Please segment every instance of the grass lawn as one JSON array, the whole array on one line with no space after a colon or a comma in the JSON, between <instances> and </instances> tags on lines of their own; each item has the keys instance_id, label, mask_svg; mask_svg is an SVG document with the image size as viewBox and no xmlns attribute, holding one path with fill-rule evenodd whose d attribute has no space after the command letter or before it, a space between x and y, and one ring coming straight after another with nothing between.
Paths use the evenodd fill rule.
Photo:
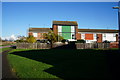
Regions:
<instances>
[{"instance_id":1,"label":"grass lawn","mask_svg":"<svg viewBox=\"0 0 120 80\"><path fill-rule=\"evenodd\" d=\"M1 46L5 46L12 45L16 45L14 44L10 44L12 43L8 44L0 45Z\"/></svg>"},{"instance_id":2,"label":"grass lawn","mask_svg":"<svg viewBox=\"0 0 120 80\"><path fill-rule=\"evenodd\" d=\"M57 49L39 50L29 50L21 49L18 49L14 50L9 53L8 54L8 58L12 67L12 71L16 73L16 75L20 78L58 78L63 79L70 78L91 79L96 79L111 78L109 79L115 78L113 79L117 78L118 74L120 70L119 68L120 54L118 53L119 51L115 49L111 50L99 50L85 49L81 50L69 49L64 50L62 49Z\"/></svg>"},{"instance_id":3,"label":"grass lawn","mask_svg":"<svg viewBox=\"0 0 120 80\"><path fill-rule=\"evenodd\" d=\"M6 48L0 48L0 53L6 50L12 49L9 47Z\"/></svg>"}]
</instances>

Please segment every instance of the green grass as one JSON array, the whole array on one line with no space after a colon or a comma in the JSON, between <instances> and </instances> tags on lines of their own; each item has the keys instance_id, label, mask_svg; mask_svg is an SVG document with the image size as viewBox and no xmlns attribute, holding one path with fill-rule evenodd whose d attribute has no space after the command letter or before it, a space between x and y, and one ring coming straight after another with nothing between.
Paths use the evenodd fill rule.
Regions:
<instances>
[{"instance_id":1,"label":"green grass","mask_svg":"<svg viewBox=\"0 0 120 80\"><path fill-rule=\"evenodd\" d=\"M9 47L6 48L0 48L0 53L6 50L12 49Z\"/></svg>"},{"instance_id":2,"label":"green grass","mask_svg":"<svg viewBox=\"0 0 120 80\"><path fill-rule=\"evenodd\" d=\"M21 49L17 49L12 51L8 54L8 58L12 67L12 69L16 74L19 78L58 78L62 79L71 78L80 78L91 79L95 78L96 79L111 78L117 75L117 72L115 72L120 66L117 64L120 59L119 60L120 55L118 52L118 50L99 50L85 49L81 50L69 49L64 50L62 49L57 49L39 50L29 50Z\"/></svg>"},{"instance_id":3,"label":"green grass","mask_svg":"<svg viewBox=\"0 0 120 80\"><path fill-rule=\"evenodd\" d=\"M5 46L12 45L16 45L16 43L11 43L13 44L10 43L8 44L4 44L0 45L1 46Z\"/></svg>"},{"instance_id":4,"label":"green grass","mask_svg":"<svg viewBox=\"0 0 120 80\"><path fill-rule=\"evenodd\" d=\"M50 68L54 66L41 62L39 62L35 60L30 59L16 55L12 54L9 54L8 57L8 58L10 62L12 67L12 71L16 73L16 75L20 78L57 78L57 77L46 72L43 70ZM14 50L10 52L10 53L16 51L27 51L25 50Z\"/></svg>"}]
</instances>

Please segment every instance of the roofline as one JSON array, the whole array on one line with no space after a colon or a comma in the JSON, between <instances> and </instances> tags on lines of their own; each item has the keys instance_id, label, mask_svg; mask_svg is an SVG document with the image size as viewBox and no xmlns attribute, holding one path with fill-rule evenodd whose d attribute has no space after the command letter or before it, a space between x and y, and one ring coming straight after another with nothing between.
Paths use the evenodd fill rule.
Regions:
<instances>
[{"instance_id":1,"label":"roofline","mask_svg":"<svg viewBox=\"0 0 120 80\"><path fill-rule=\"evenodd\" d=\"M77 29L80 30L116 30L118 29ZM120 30L118 30L118 31L119 31Z\"/></svg>"},{"instance_id":2,"label":"roofline","mask_svg":"<svg viewBox=\"0 0 120 80\"><path fill-rule=\"evenodd\" d=\"M49 28L28 28L31 29L51 29Z\"/></svg>"},{"instance_id":3,"label":"roofline","mask_svg":"<svg viewBox=\"0 0 120 80\"><path fill-rule=\"evenodd\" d=\"M76 21L66 21L67 22L78 22ZM59 20L54 20L51 22L57 21ZM65 21L61 21L61 22L65 22Z\"/></svg>"},{"instance_id":4,"label":"roofline","mask_svg":"<svg viewBox=\"0 0 120 80\"><path fill-rule=\"evenodd\" d=\"M78 25L77 21L60 21L54 20L53 22L52 20L52 25L70 25L68 24L57 24L53 23L56 21L57 22L73 22L77 23L72 25L74 26L78 26Z\"/></svg>"}]
</instances>

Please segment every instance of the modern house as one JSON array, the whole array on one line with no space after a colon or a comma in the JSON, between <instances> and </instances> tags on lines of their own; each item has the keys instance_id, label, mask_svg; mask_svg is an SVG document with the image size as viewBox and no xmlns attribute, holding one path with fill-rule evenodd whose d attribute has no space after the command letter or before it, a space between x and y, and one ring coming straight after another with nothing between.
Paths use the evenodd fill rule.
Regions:
<instances>
[{"instance_id":1,"label":"modern house","mask_svg":"<svg viewBox=\"0 0 120 80\"><path fill-rule=\"evenodd\" d=\"M96 42L100 43L106 40L112 42L118 42L118 30L104 29L78 29L78 25L76 21L53 21L52 26L52 28L29 28L29 34L27 35L32 35L38 40L44 39L44 38L43 34L46 33L47 33L51 30L56 34L60 35L61 36L65 39L69 40L70 41L74 41L82 39L86 40L87 43Z\"/></svg>"}]
</instances>

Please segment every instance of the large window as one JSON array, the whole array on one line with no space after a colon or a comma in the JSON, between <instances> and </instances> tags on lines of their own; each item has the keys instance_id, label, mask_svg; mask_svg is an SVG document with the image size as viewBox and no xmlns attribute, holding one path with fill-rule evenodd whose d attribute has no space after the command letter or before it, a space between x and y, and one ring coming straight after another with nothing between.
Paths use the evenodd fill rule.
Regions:
<instances>
[{"instance_id":1,"label":"large window","mask_svg":"<svg viewBox=\"0 0 120 80\"><path fill-rule=\"evenodd\" d=\"M71 26L62 26L62 32L71 32Z\"/></svg>"},{"instance_id":2,"label":"large window","mask_svg":"<svg viewBox=\"0 0 120 80\"><path fill-rule=\"evenodd\" d=\"M66 39L71 39L71 33L67 32L68 33L63 32L62 35L63 38Z\"/></svg>"},{"instance_id":3,"label":"large window","mask_svg":"<svg viewBox=\"0 0 120 80\"><path fill-rule=\"evenodd\" d=\"M106 34L103 34L103 37L106 37Z\"/></svg>"},{"instance_id":4,"label":"large window","mask_svg":"<svg viewBox=\"0 0 120 80\"><path fill-rule=\"evenodd\" d=\"M37 33L33 33L33 36L36 37L37 37Z\"/></svg>"},{"instance_id":5,"label":"large window","mask_svg":"<svg viewBox=\"0 0 120 80\"><path fill-rule=\"evenodd\" d=\"M58 35L62 36L64 39L75 39L75 26L58 26Z\"/></svg>"},{"instance_id":6,"label":"large window","mask_svg":"<svg viewBox=\"0 0 120 80\"><path fill-rule=\"evenodd\" d=\"M116 37L116 34L113 34L113 37Z\"/></svg>"}]
</instances>

